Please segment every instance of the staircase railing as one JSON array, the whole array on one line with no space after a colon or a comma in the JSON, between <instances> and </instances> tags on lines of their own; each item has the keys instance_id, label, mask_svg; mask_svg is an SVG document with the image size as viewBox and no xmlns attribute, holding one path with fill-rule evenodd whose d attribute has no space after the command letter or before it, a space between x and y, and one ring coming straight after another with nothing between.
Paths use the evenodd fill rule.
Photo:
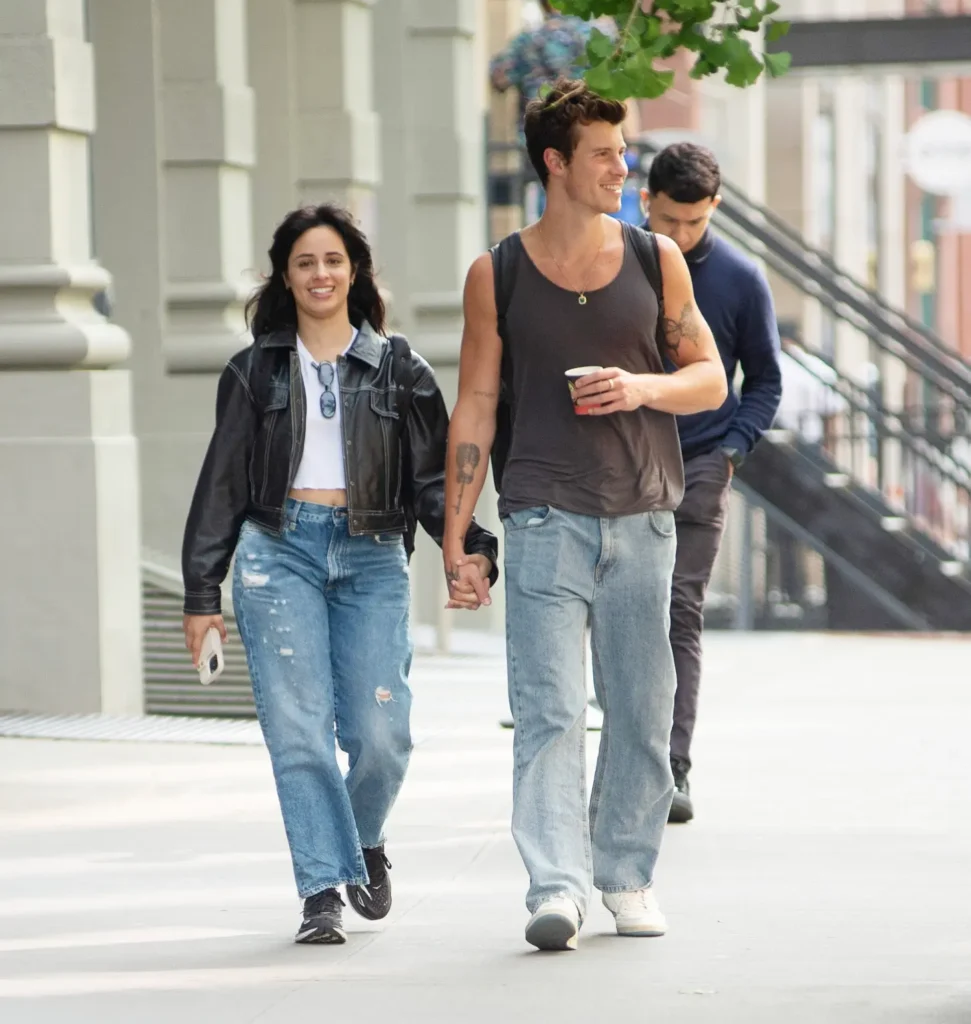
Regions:
<instances>
[{"instance_id":1,"label":"staircase railing","mask_svg":"<svg viewBox=\"0 0 971 1024\"><path fill-rule=\"evenodd\" d=\"M723 201L716 215L716 226L727 238L761 259L780 276L871 340L875 349L906 367L911 387L917 386L923 401L916 405L890 399L879 367L872 382L855 381L796 345L788 355L814 377L825 391L839 398L844 408L833 417L831 456L859 487L887 505L955 559L955 571L964 571L971 549L971 455L960 451L971 421L971 367L939 337L838 266L828 254L812 246L772 211L754 202L727 181L722 184ZM522 206L529 182L535 181L524 154L513 144L491 145L489 194L493 205ZM635 169L629 187L637 187L644 178L656 146L647 141L636 145Z\"/></svg>"},{"instance_id":2,"label":"staircase railing","mask_svg":"<svg viewBox=\"0 0 971 1024\"><path fill-rule=\"evenodd\" d=\"M870 495L887 529L899 528L898 517L913 525L929 541L953 560L951 571L962 572L971 548L971 455L964 455L958 444L947 452L908 426L904 415L883 406L878 387L855 381L799 346L787 344L783 359L783 389L786 384L786 360L790 360L819 384L817 399L801 407L783 408L780 423L801 438L804 454L815 449L849 477L865 495ZM940 550L929 550L937 558Z\"/></svg>"},{"instance_id":3,"label":"staircase railing","mask_svg":"<svg viewBox=\"0 0 971 1024\"><path fill-rule=\"evenodd\" d=\"M831 255L813 246L774 212L752 200L729 182L722 182L722 202L716 214L716 221L720 229L749 251L765 259L766 263L810 297L817 299L839 319L851 324L874 341L877 347L903 362L910 369L954 400L959 407L971 413L971 366L942 339L927 327L893 306L882 296L837 265ZM640 166L644 168L659 147L649 142L637 144Z\"/></svg>"}]
</instances>

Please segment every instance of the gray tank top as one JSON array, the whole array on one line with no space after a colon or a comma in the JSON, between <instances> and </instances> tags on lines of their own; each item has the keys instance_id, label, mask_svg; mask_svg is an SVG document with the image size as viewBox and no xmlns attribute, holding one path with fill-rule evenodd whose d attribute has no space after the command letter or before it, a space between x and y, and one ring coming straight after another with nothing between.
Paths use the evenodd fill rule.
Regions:
<instances>
[{"instance_id":1,"label":"gray tank top","mask_svg":"<svg viewBox=\"0 0 971 1024\"><path fill-rule=\"evenodd\" d=\"M499 509L502 514L544 504L588 516L617 516L677 508L684 494L684 474L675 416L646 408L596 417L576 416L563 372L570 368L589 365L617 366L634 373L663 373L664 369L655 336L659 308L655 294L624 231L625 251L620 273L606 287L587 293L588 304L580 306L576 293L558 287L541 274L519 242L515 285L505 317L513 382L511 447L502 480Z\"/></svg>"}]
</instances>

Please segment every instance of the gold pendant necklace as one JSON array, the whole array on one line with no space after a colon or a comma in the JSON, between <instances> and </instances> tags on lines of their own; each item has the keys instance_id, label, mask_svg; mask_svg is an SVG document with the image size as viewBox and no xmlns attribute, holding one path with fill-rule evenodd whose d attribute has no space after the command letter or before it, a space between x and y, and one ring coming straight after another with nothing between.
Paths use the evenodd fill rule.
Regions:
<instances>
[{"instance_id":1,"label":"gold pendant necklace","mask_svg":"<svg viewBox=\"0 0 971 1024\"><path fill-rule=\"evenodd\" d=\"M586 294L586 284L589 283L590 277L601 253L605 239L605 231L602 231L601 241L594 259L585 276L584 286L579 290L575 288L556 258L546 241L541 227L537 223L537 229L544 247L571 290L578 292L578 305L585 306L588 302Z\"/></svg>"}]
</instances>

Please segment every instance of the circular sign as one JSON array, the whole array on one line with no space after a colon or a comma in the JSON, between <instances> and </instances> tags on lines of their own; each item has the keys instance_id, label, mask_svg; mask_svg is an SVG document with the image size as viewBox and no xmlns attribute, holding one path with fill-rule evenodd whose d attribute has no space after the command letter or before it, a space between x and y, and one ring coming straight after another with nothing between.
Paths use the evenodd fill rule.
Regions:
<instances>
[{"instance_id":1,"label":"circular sign","mask_svg":"<svg viewBox=\"0 0 971 1024\"><path fill-rule=\"evenodd\" d=\"M939 110L923 115L905 136L905 163L908 174L922 190L937 195L952 196L971 191L971 116L957 111Z\"/></svg>"}]
</instances>

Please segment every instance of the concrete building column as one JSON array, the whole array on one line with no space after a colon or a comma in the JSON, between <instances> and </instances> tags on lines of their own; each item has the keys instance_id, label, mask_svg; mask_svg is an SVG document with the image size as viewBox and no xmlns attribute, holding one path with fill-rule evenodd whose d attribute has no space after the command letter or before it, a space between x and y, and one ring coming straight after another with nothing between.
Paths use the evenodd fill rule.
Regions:
<instances>
[{"instance_id":1,"label":"concrete building column","mask_svg":"<svg viewBox=\"0 0 971 1024\"><path fill-rule=\"evenodd\" d=\"M382 115L382 184L379 198L381 255L395 294L397 319L420 340L423 354L439 365L456 365L462 326L462 290L468 266L485 247L485 213L483 204L485 91L481 79L486 63L475 42L479 13L473 0L400 4L391 0L378 0L376 11L376 92Z\"/></svg>"},{"instance_id":2,"label":"concrete building column","mask_svg":"<svg viewBox=\"0 0 971 1024\"><path fill-rule=\"evenodd\" d=\"M456 362L462 331L462 293L467 269L485 246L484 175L484 62L473 41L478 24L475 0L428 1L406 5L404 73L409 93L409 136L403 156L408 163L412 225L411 302L417 333L426 355L443 363ZM386 175L391 174L395 153L386 155Z\"/></svg>"},{"instance_id":3,"label":"concrete building column","mask_svg":"<svg viewBox=\"0 0 971 1024\"><path fill-rule=\"evenodd\" d=\"M253 94L247 83L247 33L245 0L166 0L158 5L163 108L162 125L166 238L166 294L168 323L164 346L167 369L172 373L216 371L246 342L242 307L252 288L251 188L250 171L254 161L254 123Z\"/></svg>"},{"instance_id":4,"label":"concrete building column","mask_svg":"<svg viewBox=\"0 0 971 1024\"><path fill-rule=\"evenodd\" d=\"M267 272L267 254L273 232L286 213L299 204L297 169L298 133L296 129L296 87L295 50L296 16L294 0L247 0L249 81L254 93L255 119L255 164L252 174L253 201L252 210L254 266Z\"/></svg>"},{"instance_id":5,"label":"concrete building column","mask_svg":"<svg viewBox=\"0 0 971 1024\"><path fill-rule=\"evenodd\" d=\"M409 335L414 348L432 362L450 409L457 395L457 365L463 321L462 296L467 269L486 246L486 218L483 193L485 170L484 132L486 108L486 9L471 0L412 0L378 0L375 9L375 84L377 104L382 116L382 183L379 193L379 259L394 295L395 322ZM427 623L441 622L439 611L444 595L439 552L423 542L416 556L416 618ZM503 613L501 586L490 610L451 620L466 628L501 628ZM489 484L479 503L479 519L497 531L496 496Z\"/></svg>"},{"instance_id":6,"label":"concrete building column","mask_svg":"<svg viewBox=\"0 0 971 1024\"><path fill-rule=\"evenodd\" d=\"M256 164L253 175L253 231L257 265L264 270L271 234L286 212L300 204L336 201L352 210L373 243L379 231L375 191L379 176L379 119L374 109L372 51L373 0L248 0L250 80L256 95Z\"/></svg>"},{"instance_id":7,"label":"concrete building column","mask_svg":"<svg viewBox=\"0 0 971 1024\"><path fill-rule=\"evenodd\" d=\"M92 140L92 204L96 254L113 275L112 318L132 337L132 351L127 366L131 369L135 430L139 445L143 548L152 560L177 569L182 529L192 488L211 429L215 378L210 374L169 374L164 346L168 324L166 293L166 229L190 230L166 222L162 81L159 14L165 0L87 0L89 33L96 52L95 79L98 129Z\"/></svg>"},{"instance_id":8,"label":"concrete building column","mask_svg":"<svg viewBox=\"0 0 971 1024\"><path fill-rule=\"evenodd\" d=\"M293 9L293 85L297 198L302 204L333 200L342 203L358 218L369 237L375 234L377 226L375 189L379 176L379 123L373 100L372 29L374 0L296 0Z\"/></svg>"},{"instance_id":9,"label":"concrete building column","mask_svg":"<svg viewBox=\"0 0 971 1024\"><path fill-rule=\"evenodd\" d=\"M0 603L0 709L45 712L136 713L142 708L141 633L139 558L138 457L131 426L130 374L116 367L130 354L126 331L106 321L93 307L94 296L110 286L110 276L91 256L89 140L95 124L93 53L85 35L84 0L22 0L0 6L0 285L0 528L7 540Z\"/></svg>"},{"instance_id":10,"label":"concrete building column","mask_svg":"<svg viewBox=\"0 0 971 1024\"><path fill-rule=\"evenodd\" d=\"M504 48L523 28L523 10L521 0L487 0L480 15L485 22L483 37L486 42L485 63ZM519 93L514 88L500 94L488 87L488 143L508 144L518 143ZM495 242L523 226L523 213L519 204L507 206L492 205L490 215L488 243ZM495 152L488 159L488 173L516 172L525 158L514 152Z\"/></svg>"}]
</instances>

